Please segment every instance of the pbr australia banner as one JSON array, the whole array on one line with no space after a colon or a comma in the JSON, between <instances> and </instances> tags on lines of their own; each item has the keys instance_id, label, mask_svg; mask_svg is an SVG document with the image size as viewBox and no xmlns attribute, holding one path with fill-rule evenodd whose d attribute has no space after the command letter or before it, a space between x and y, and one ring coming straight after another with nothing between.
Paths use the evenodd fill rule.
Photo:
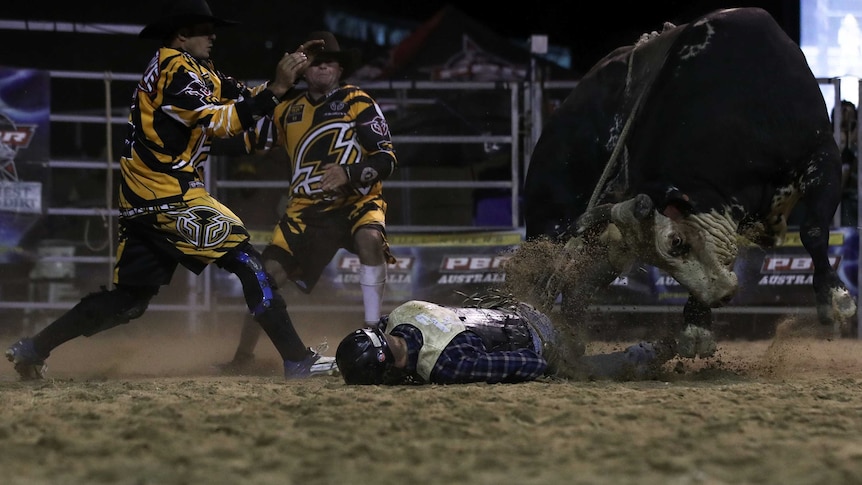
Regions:
<instances>
[{"instance_id":1,"label":"pbr australia banner","mask_svg":"<svg viewBox=\"0 0 862 485\"><path fill-rule=\"evenodd\" d=\"M25 259L26 253L20 242L40 218L43 211L42 196L43 163L49 159L50 87L50 77L46 71L0 67L0 264L14 262Z\"/></svg>"},{"instance_id":2,"label":"pbr australia banner","mask_svg":"<svg viewBox=\"0 0 862 485\"><path fill-rule=\"evenodd\" d=\"M466 295L479 294L490 289L499 288L506 280L504 265L512 250L521 244L522 238L519 232L478 232L459 234L410 234L390 235L390 243L397 262L389 266L385 298L386 306L394 306L410 299L423 299L443 304L456 305L463 303ZM784 243L770 250L751 247L741 247L735 267L741 287L730 305L737 306L780 307L814 305L811 258L802 246L797 234L789 234ZM593 304L615 306L684 305L689 293L672 277L652 266L639 265L621 274L609 287L597 291ZM324 272L312 294L304 297L307 304L331 305L335 301L345 304L361 305L362 297L358 278L359 258L342 249L337 253ZM858 250L859 238L857 228L835 228L830 235L830 260L854 296L858 295L857 286ZM220 284L222 295L242 298L241 288L235 278L224 272L218 272L225 279ZM263 241L269 234L265 234L255 240Z\"/></svg>"},{"instance_id":3,"label":"pbr australia banner","mask_svg":"<svg viewBox=\"0 0 862 485\"><path fill-rule=\"evenodd\" d=\"M454 234L389 234L391 250L397 261L388 267L384 303L392 307L411 299L421 299L443 304L457 305L463 303L465 296L500 287L506 277L503 267L509 251L521 244L522 236L517 232L474 232ZM294 304L331 305L336 302L341 305L352 304L361 306L362 298L359 282L359 257L345 250L340 250L333 258L310 295L303 296L301 300L292 300ZM225 272L217 272L216 276L219 295L242 298L242 290L233 276ZM253 234L252 240L267 241L269 233Z\"/></svg>"},{"instance_id":4,"label":"pbr australia banner","mask_svg":"<svg viewBox=\"0 0 862 485\"><path fill-rule=\"evenodd\" d=\"M739 279L740 290L730 303L735 306L807 306L816 304L812 285L813 267L811 258L801 243L798 233L789 233L782 244L770 250L753 247L742 247L734 267ZM630 270L598 295L597 303L611 305L642 304L671 305L683 305L689 294L674 278L651 266L639 266ZM857 279L859 244L858 228L853 227L840 227L832 230L830 234L829 256L830 262L853 295L858 296Z\"/></svg>"}]
</instances>

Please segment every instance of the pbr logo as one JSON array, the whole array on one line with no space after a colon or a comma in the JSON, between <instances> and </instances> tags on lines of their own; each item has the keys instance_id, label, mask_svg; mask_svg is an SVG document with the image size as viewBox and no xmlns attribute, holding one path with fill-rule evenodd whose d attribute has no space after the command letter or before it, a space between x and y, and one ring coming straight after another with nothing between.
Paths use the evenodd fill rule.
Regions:
<instances>
[{"instance_id":1,"label":"pbr logo","mask_svg":"<svg viewBox=\"0 0 862 485\"><path fill-rule=\"evenodd\" d=\"M504 283L506 275L502 267L511 256L465 255L456 255L454 256L446 256L442 259L440 269L441 274L437 284L493 283Z\"/></svg>"},{"instance_id":2,"label":"pbr logo","mask_svg":"<svg viewBox=\"0 0 862 485\"><path fill-rule=\"evenodd\" d=\"M763 262L761 269L761 274L786 273L812 273L814 269L812 258L808 256L787 256L765 256ZM837 270L841 259L840 256L829 256L830 265Z\"/></svg>"},{"instance_id":3,"label":"pbr logo","mask_svg":"<svg viewBox=\"0 0 862 485\"><path fill-rule=\"evenodd\" d=\"M354 255L346 255L339 259L337 266L339 271L356 272L358 271L360 264L359 257ZM412 270L414 263L414 258L410 257L398 256L395 263L388 265L388 271L405 272L409 272Z\"/></svg>"},{"instance_id":4,"label":"pbr logo","mask_svg":"<svg viewBox=\"0 0 862 485\"><path fill-rule=\"evenodd\" d=\"M445 256L442 261L440 268L441 272L460 272L483 271L502 271L503 266L510 256L463 255L456 256Z\"/></svg>"},{"instance_id":5,"label":"pbr logo","mask_svg":"<svg viewBox=\"0 0 862 485\"><path fill-rule=\"evenodd\" d=\"M810 285L813 283L813 262L810 257L800 255L798 256L766 256L763 261L761 272L764 276L761 277L758 284L762 286L781 286ZM829 261L833 268L837 268L841 260L840 256L830 256Z\"/></svg>"},{"instance_id":6,"label":"pbr logo","mask_svg":"<svg viewBox=\"0 0 862 485\"><path fill-rule=\"evenodd\" d=\"M20 149L29 147L35 133L36 125L24 125L16 126L14 122L4 114L0 112L0 181L5 181L18 182L18 176L15 164L15 159Z\"/></svg>"},{"instance_id":7,"label":"pbr logo","mask_svg":"<svg viewBox=\"0 0 862 485\"><path fill-rule=\"evenodd\" d=\"M411 256L396 256L396 263L388 264L387 269L386 284L412 284L412 271L415 259ZM359 272L360 262L358 256L350 254L340 258L337 263L337 269L338 273L334 279L334 283L359 283Z\"/></svg>"}]
</instances>

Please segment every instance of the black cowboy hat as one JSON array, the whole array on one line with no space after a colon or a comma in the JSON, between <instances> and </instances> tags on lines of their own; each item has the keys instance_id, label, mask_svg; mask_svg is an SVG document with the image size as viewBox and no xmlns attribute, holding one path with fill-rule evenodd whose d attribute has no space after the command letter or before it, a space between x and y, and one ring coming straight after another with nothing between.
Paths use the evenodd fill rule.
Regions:
<instances>
[{"instance_id":1,"label":"black cowboy hat","mask_svg":"<svg viewBox=\"0 0 862 485\"><path fill-rule=\"evenodd\" d=\"M320 39L324 40L325 43L322 49L313 54L315 60L336 60L342 68L342 78L347 78L360 66L361 58L361 53L359 49L353 48L345 50L341 50L338 41L333 33L326 31L316 31L311 33L306 37L305 41Z\"/></svg>"},{"instance_id":2,"label":"black cowboy hat","mask_svg":"<svg viewBox=\"0 0 862 485\"><path fill-rule=\"evenodd\" d=\"M239 24L235 21L222 19L214 16L206 0L176 0L167 2L159 19L145 26L139 34L139 38L156 39L162 39L174 33L179 29L201 23L212 23L217 27L224 27Z\"/></svg>"}]
</instances>

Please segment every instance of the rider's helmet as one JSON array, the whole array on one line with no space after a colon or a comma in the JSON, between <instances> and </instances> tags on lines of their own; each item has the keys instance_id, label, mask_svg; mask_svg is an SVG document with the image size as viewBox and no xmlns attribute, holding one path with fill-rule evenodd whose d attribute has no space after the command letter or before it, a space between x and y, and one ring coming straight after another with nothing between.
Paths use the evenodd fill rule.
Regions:
<instances>
[{"instance_id":1,"label":"rider's helmet","mask_svg":"<svg viewBox=\"0 0 862 485\"><path fill-rule=\"evenodd\" d=\"M336 361L339 370L346 384L370 385L383 384L387 373L393 366L395 359L382 331L378 329L363 328L355 330L341 341L336 351Z\"/></svg>"}]
</instances>

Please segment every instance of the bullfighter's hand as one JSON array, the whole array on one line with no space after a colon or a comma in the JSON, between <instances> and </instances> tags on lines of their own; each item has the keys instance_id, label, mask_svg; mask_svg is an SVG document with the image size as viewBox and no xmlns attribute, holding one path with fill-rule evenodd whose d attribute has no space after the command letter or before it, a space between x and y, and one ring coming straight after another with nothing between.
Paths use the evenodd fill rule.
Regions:
<instances>
[{"instance_id":1,"label":"bullfighter's hand","mask_svg":"<svg viewBox=\"0 0 862 485\"><path fill-rule=\"evenodd\" d=\"M275 80L267 86L279 98L284 95L290 87L292 87L305 69L309 64L308 56L304 53L299 51L292 53L285 53L277 64Z\"/></svg>"},{"instance_id":2,"label":"bullfighter's hand","mask_svg":"<svg viewBox=\"0 0 862 485\"><path fill-rule=\"evenodd\" d=\"M314 59L317 54L323 51L325 45L325 41L321 39L314 39L305 42L299 46L296 52L300 52L305 54L309 61L309 65L314 62Z\"/></svg>"},{"instance_id":3,"label":"bullfighter's hand","mask_svg":"<svg viewBox=\"0 0 862 485\"><path fill-rule=\"evenodd\" d=\"M324 192L337 192L350 181L343 166L334 163L329 165L324 169L324 173L321 179L321 187Z\"/></svg>"}]
</instances>

